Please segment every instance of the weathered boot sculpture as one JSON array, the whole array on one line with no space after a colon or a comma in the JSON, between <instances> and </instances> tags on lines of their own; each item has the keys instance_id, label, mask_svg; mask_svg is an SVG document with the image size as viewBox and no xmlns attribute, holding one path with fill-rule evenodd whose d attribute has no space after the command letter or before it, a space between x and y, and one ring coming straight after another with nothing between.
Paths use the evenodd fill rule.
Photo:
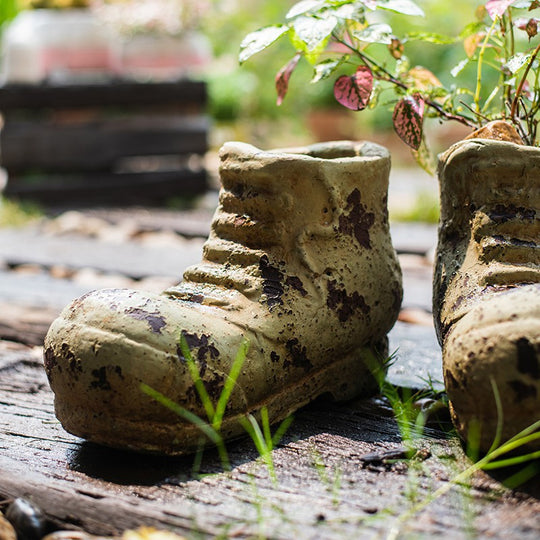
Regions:
<instances>
[{"instance_id":1,"label":"weathered boot sculpture","mask_svg":"<svg viewBox=\"0 0 540 540\"><path fill-rule=\"evenodd\" d=\"M243 143L228 143L220 150L222 190L202 262L186 271L183 282L158 296L130 290L101 290L76 299L51 326L45 342L45 366L55 397L55 412L66 431L104 445L171 454L187 453L196 449L202 434L197 426L182 419L140 390L143 382L201 418L207 419L179 345L183 333L210 397L217 401L243 338L249 340L248 354L227 407L221 433L225 439L243 434L239 419L266 406L274 423L324 393L342 401L377 390L363 359L386 353L386 335L397 318L401 300L401 272L390 240L386 206L390 160L387 150L374 144L344 142L285 151L265 152Z\"/></svg>"},{"instance_id":2,"label":"weathered boot sculpture","mask_svg":"<svg viewBox=\"0 0 540 540\"><path fill-rule=\"evenodd\" d=\"M455 144L440 158L439 173L441 196L441 219L434 285L434 314L440 343L443 347L444 377L455 425L465 441L480 429L480 451L487 452L496 438L498 425L502 427L500 442L504 442L540 419L540 248L540 149L532 147L492 140L472 139ZM502 405L502 414L497 410L497 395Z\"/></svg>"}]
</instances>

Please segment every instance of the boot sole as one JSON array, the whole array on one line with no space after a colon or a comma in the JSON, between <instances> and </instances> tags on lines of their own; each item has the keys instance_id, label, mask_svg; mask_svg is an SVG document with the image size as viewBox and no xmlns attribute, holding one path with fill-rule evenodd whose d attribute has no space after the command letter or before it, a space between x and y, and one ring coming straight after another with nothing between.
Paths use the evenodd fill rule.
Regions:
<instances>
[{"instance_id":1,"label":"boot sole","mask_svg":"<svg viewBox=\"0 0 540 540\"><path fill-rule=\"evenodd\" d=\"M107 446L145 452L171 455L182 455L192 453L201 447L201 440L205 446L212 446L197 426L183 421L177 423L136 420L89 412L89 408L72 403L64 403L56 396L55 403L55 413L66 431L90 441ZM242 437L246 434L240 422L248 414L257 415L263 407L267 408L272 424L282 421L295 411L322 396L328 395L335 401L346 401L360 397L367 397L378 392L378 386L366 364L366 359L380 358L381 350L375 347L362 347L340 360L332 363L272 395L266 400L253 405L249 410L224 418L220 432L225 441Z\"/></svg>"}]
</instances>

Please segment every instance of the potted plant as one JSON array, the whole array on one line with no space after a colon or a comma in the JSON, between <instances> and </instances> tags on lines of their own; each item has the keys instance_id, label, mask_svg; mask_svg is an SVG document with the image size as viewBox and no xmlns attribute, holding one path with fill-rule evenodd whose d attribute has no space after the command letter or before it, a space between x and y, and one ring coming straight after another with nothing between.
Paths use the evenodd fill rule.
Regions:
<instances>
[{"instance_id":1,"label":"potted plant","mask_svg":"<svg viewBox=\"0 0 540 540\"><path fill-rule=\"evenodd\" d=\"M68 81L100 77L109 74L114 68L114 59L111 51L109 34L89 10L90 0L20 0L20 12L7 27L3 37L2 50L3 54L2 71L2 80L7 83L28 83L35 84L47 80Z\"/></svg>"},{"instance_id":2,"label":"potted plant","mask_svg":"<svg viewBox=\"0 0 540 540\"><path fill-rule=\"evenodd\" d=\"M109 26L119 39L119 67L122 75L139 79L174 79L187 73L192 74L206 67L211 58L211 48L209 40L198 29L202 16L209 10L209 5L206 1L184 0L93 0L93 10L104 25Z\"/></svg>"},{"instance_id":3,"label":"potted plant","mask_svg":"<svg viewBox=\"0 0 540 540\"><path fill-rule=\"evenodd\" d=\"M264 27L246 36L242 43L239 59L242 63L280 39L288 37L294 49L291 59L275 77L279 104L285 98L290 78L300 60L309 62L313 67L313 83L334 77L334 98L346 108L359 111L381 105L391 88L395 95L393 123L397 133L416 153L421 162L426 141L423 132L424 118L435 117L442 121L455 121L476 130L492 120L501 119L511 122L527 145L537 145L536 113L537 107L533 77L538 49L529 40L536 36L538 23L533 11L538 10L540 3L533 0L491 0L477 9L473 20L457 38L434 33L412 32L398 37L388 22L381 22L380 12L392 12L412 16L424 16L418 3L411 0L303 0L294 5L287 14L284 23ZM433 72L421 66L411 66L406 55L407 45L413 41L446 45L462 41L466 56L451 72L456 77L467 65L476 65L478 76L471 87L445 87ZM495 62L499 80L489 92L485 93L485 81Z\"/></svg>"},{"instance_id":4,"label":"potted plant","mask_svg":"<svg viewBox=\"0 0 540 540\"><path fill-rule=\"evenodd\" d=\"M292 57L275 77L279 104L285 97L290 78L301 60L313 64L313 82L333 78L334 98L348 109L359 111L393 101L392 123L397 134L411 148L420 165L432 169L423 125L427 117L460 123L472 130L468 139L450 147L439 159L439 177L441 189L441 216L434 282L434 319L442 348L445 382L456 427L463 438L474 440L483 452L502 441L524 435L526 444L537 452L540 447L540 266L538 255L540 192L540 161L538 115L540 108L539 26L540 4L539 0L489 0L478 6L470 23L457 38L416 31L399 37L381 14L395 12L411 16L424 15L418 3L411 0L301 0L290 9L282 24L267 26L246 36L240 47L241 64L279 39L288 37L293 47ZM410 65L406 54L409 43L414 40L445 45L463 42L464 58L452 71L453 77L468 68L470 85L445 87L431 69Z\"/></svg>"}]
</instances>

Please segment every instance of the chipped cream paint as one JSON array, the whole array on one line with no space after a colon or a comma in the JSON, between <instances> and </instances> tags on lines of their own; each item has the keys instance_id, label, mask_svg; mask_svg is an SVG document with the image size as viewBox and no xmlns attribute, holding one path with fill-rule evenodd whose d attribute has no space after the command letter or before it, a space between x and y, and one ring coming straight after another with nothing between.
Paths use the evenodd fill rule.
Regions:
<instances>
[{"instance_id":1,"label":"chipped cream paint","mask_svg":"<svg viewBox=\"0 0 540 540\"><path fill-rule=\"evenodd\" d=\"M452 405L453 417L459 432L465 440L472 422L479 421L482 427L482 450L488 450L494 439L498 419L491 380L496 384L502 400L504 420L503 442L540 418L540 149L507 142L473 139L457 143L441 156L439 167L441 198L441 215L434 284L434 313L439 339L443 347L443 365L446 388Z\"/></svg>"},{"instance_id":2,"label":"chipped cream paint","mask_svg":"<svg viewBox=\"0 0 540 540\"><path fill-rule=\"evenodd\" d=\"M201 435L197 429L142 393L139 384L145 383L196 414L205 416L178 345L182 331L185 335L210 395L216 400L243 338L248 338L251 347L227 409L222 431L226 438L242 434L239 418L266 405L274 423L323 393L342 400L375 391L375 385L362 359L376 350L386 355L386 335L397 318L402 294L400 269L390 239L386 205L390 159L386 149L369 143L342 142L297 149L266 152L244 143L227 143L221 150L220 174L223 187L201 263L186 270L183 282L160 295L118 289L93 292L68 306L50 328L45 345L45 365L55 397L56 414L67 431L101 444L176 455L194 450Z\"/></svg>"}]
</instances>

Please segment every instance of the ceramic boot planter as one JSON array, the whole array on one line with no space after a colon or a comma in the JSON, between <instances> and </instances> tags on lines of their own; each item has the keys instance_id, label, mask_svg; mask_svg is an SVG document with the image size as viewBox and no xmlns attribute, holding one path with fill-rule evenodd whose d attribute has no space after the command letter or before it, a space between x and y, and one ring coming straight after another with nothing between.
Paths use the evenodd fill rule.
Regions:
<instances>
[{"instance_id":1,"label":"ceramic boot planter","mask_svg":"<svg viewBox=\"0 0 540 540\"><path fill-rule=\"evenodd\" d=\"M502 424L501 443L540 419L540 250L538 244L540 237L540 149L507 142L473 139L457 143L441 156L439 167L441 199L441 217L434 283L434 314L439 340L443 348L443 372L454 422L459 433L465 441L474 425L481 430L481 451L488 451L496 436L498 423ZM501 397L502 416L497 411L495 393ZM537 441L531 446L540 448Z\"/></svg>"},{"instance_id":2,"label":"ceramic boot planter","mask_svg":"<svg viewBox=\"0 0 540 540\"><path fill-rule=\"evenodd\" d=\"M221 434L227 439L243 434L239 419L266 406L274 423L324 393L340 401L376 391L376 386L364 361L365 356L382 358L386 353L386 335L397 318L402 294L400 269L390 241L387 210L387 193L390 159L387 150L374 144L342 142L286 151L265 152L243 143L228 143L222 148L220 173L223 189L201 263L185 271L183 283L157 296L130 290L102 290L85 295L68 306L51 327L45 341L45 366L55 397L55 411L66 431L104 445L171 454L187 453L197 448L201 431L140 391L143 382L204 419L205 414L178 344L183 333L212 399L217 400L243 338L250 343L248 354L226 410Z\"/></svg>"}]
</instances>

